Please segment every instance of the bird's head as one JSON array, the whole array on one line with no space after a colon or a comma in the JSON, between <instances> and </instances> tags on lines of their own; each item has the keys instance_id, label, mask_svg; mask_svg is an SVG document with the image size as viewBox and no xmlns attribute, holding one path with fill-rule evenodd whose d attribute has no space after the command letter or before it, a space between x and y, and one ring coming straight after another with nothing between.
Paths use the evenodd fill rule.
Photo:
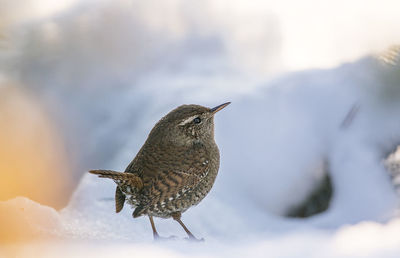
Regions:
<instances>
[{"instance_id":1,"label":"bird's head","mask_svg":"<svg viewBox=\"0 0 400 258\"><path fill-rule=\"evenodd\" d=\"M208 139L213 140L214 136L214 115L223 108L230 104L230 101L212 108L209 108L198 105L183 105L178 107L170 112L157 123L148 137L153 137L153 135L169 142L174 142L178 144L184 144Z\"/></svg>"}]
</instances>

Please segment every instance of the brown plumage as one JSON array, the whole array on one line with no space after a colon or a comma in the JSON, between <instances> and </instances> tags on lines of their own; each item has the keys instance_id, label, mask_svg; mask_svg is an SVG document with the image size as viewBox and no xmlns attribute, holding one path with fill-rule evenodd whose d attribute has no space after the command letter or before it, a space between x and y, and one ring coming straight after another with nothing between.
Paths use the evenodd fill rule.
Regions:
<instances>
[{"instance_id":1,"label":"brown plumage","mask_svg":"<svg viewBox=\"0 0 400 258\"><path fill-rule=\"evenodd\" d=\"M181 214L190 207L199 203L211 190L219 169L219 151L214 139L214 124L213 120L215 113L231 103L227 102L212 109L196 105L183 105L170 112L155 125L144 144L136 156L126 169L124 173L107 170L91 170L90 173L96 174L100 177L113 179L117 185L115 196L117 214L122 209L126 200L134 209L133 218L145 215L149 216L155 239L160 238L154 225L153 216L165 218L171 217L179 223L188 234L190 239L196 239L180 220Z\"/></svg>"}]
</instances>

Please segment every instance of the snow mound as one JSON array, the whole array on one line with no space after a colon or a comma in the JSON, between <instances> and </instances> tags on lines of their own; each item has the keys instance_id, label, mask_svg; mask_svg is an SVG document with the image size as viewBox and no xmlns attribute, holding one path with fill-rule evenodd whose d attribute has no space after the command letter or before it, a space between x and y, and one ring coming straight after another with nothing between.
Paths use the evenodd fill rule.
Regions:
<instances>
[{"instance_id":1,"label":"snow mound","mask_svg":"<svg viewBox=\"0 0 400 258\"><path fill-rule=\"evenodd\" d=\"M18 197L9 201L0 202L0 228L2 229L0 232L0 241L12 242L18 240L31 240L41 238L46 238L58 236L63 234L62 223L59 213L51 207L41 205L25 197Z\"/></svg>"},{"instance_id":2,"label":"snow mound","mask_svg":"<svg viewBox=\"0 0 400 258\"><path fill-rule=\"evenodd\" d=\"M292 231L268 233L256 236L250 236L242 232L239 238L233 241L225 238L216 239L208 237L204 243L191 243L186 240L174 240L162 242L153 242L149 236L139 240L140 236L139 227L130 226L124 219L118 219L124 222L127 230L122 226L109 229L101 226L107 224L114 226L120 223L108 221L108 217L103 217L103 213L95 212L99 218L86 226L86 220L78 216L70 217L66 216L65 211L60 214L50 208L38 204L25 198L19 198L0 203L0 210L3 215L6 211L13 215L13 219L2 216L2 230L16 227L22 235L28 236L31 241L23 242L9 246L3 244L0 248L0 255L23 257L83 257L95 256L100 257L130 257L143 255L147 257L185 257L189 256L204 257L241 257L245 256L258 257L272 256L280 257L396 257L400 251L400 219L393 219L389 222L384 224L366 221L353 225L342 226L336 230L326 230L305 228ZM105 237L100 238L95 235L82 234L82 228L89 231L97 232ZM121 230L123 235L130 230L132 239L123 238L119 235ZM65 230L61 230L61 224L69 224L70 228ZM75 237L71 237L71 230L80 231ZM77 224L71 228L73 219ZM150 234L150 226L146 229ZM139 222L130 221L131 224ZM109 230L115 233L110 234ZM58 236L55 240L54 236Z\"/></svg>"}]
</instances>

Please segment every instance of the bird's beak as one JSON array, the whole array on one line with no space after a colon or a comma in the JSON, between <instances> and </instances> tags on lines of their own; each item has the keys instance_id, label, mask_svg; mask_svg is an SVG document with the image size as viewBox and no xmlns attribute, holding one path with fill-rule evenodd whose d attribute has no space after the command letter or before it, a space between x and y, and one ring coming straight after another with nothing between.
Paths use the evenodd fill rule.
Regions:
<instances>
[{"instance_id":1,"label":"bird's beak","mask_svg":"<svg viewBox=\"0 0 400 258\"><path fill-rule=\"evenodd\" d=\"M226 103L219 105L211 109L212 114L214 114L221 110L231 103L232 102L226 102Z\"/></svg>"}]
</instances>

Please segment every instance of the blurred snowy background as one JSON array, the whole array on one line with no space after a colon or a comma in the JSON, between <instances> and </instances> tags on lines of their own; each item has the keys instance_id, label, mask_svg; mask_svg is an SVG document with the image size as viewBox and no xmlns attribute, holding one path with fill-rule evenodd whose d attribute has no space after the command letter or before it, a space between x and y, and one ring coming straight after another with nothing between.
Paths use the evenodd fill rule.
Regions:
<instances>
[{"instance_id":1,"label":"blurred snowy background","mask_svg":"<svg viewBox=\"0 0 400 258\"><path fill-rule=\"evenodd\" d=\"M0 256L36 257L139 256L240 256L327 257L331 256L398 257L400 253L399 185L400 152L395 152L400 142L400 65L399 61L400 21L398 1L294 1L170 0L166 1L106 0L61 0L0 0L0 169L0 241L8 244L0 246ZM201 203L184 214L183 220L195 235L206 239L206 243L195 245L180 241L154 244L147 218L132 219L130 209L125 208L121 214L114 214L114 183L86 174L87 169L102 168L123 171L142 145L153 125L177 105L193 103L212 107L227 101L233 103L216 117L216 140L221 150L221 167L214 189ZM328 177L331 198L324 199L329 208L309 218L287 218L292 209L306 202ZM172 221L156 219L160 234L185 236L178 224Z\"/></svg>"}]
</instances>

